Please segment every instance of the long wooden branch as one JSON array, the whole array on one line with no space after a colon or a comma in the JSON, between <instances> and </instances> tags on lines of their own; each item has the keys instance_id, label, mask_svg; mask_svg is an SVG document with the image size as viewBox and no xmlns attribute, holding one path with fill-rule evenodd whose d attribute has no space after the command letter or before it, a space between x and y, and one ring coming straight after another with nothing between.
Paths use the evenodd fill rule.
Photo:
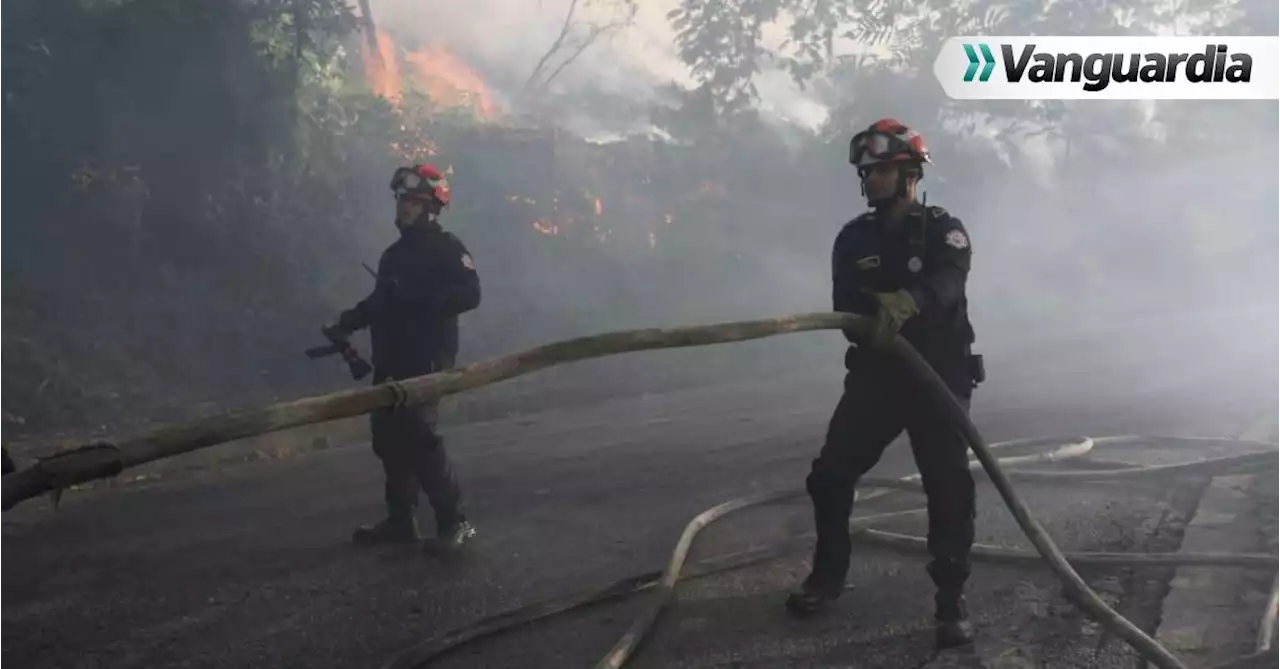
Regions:
<instances>
[{"instance_id":1,"label":"long wooden branch","mask_svg":"<svg viewBox=\"0 0 1280 669\"><path fill-rule=\"evenodd\" d=\"M375 20L372 13L370 0L360 0L361 16L361 21L366 42L371 52L380 58L380 51L377 36L377 32Z\"/></svg>"},{"instance_id":2,"label":"long wooden branch","mask_svg":"<svg viewBox=\"0 0 1280 669\"><path fill-rule=\"evenodd\" d=\"M374 61L374 69L380 73L386 73L387 65L383 58L377 34L377 28L369 0L360 0L361 16L361 22L368 52L364 56Z\"/></svg>"},{"instance_id":3,"label":"long wooden branch","mask_svg":"<svg viewBox=\"0 0 1280 669\"><path fill-rule=\"evenodd\" d=\"M593 26L588 34L569 56L544 78L534 89L539 94L547 89L552 81L563 71L574 62L603 35L623 27L626 22L619 21L602 26Z\"/></svg>"},{"instance_id":4,"label":"long wooden branch","mask_svg":"<svg viewBox=\"0 0 1280 669\"><path fill-rule=\"evenodd\" d=\"M3 507L4 511L29 498L95 479L113 477L126 468L235 440L305 425L360 415L382 407L414 405L570 362L645 350L696 346L750 340L794 332L846 328L862 333L870 327L865 318L839 313L810 313L781 318L676 328L621 331L561 341L447 371L374 386L301 399L160 427L131 437L87 445L48 457L29 467L3 477Z\"/></svg>"},{"instance_id":5,"label":"long wooden branch","mask_svg":"<svg viewBox=\"0 0 1280 669\"><path fill-rule=\"evenodd\" d=\"M529 90L550 59L561 49L574 24L573 19L580 0L572 0L565 17L560 33L536 64L522 87L522 91Z\"/></svg>"}]
</instances>

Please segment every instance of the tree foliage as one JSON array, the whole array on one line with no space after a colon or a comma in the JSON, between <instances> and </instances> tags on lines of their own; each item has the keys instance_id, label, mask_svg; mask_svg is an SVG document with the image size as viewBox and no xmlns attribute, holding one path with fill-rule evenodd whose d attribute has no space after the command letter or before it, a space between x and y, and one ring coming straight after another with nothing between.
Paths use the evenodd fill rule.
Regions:
<instances>
[{"instance_id":1,"label":"tree foliage","mask_svg":"<svg viewBox=\"0 0 1280 669\"><path fill-rule=\"evenodd\" d=\"M1248 34L1266 26L1274 30L1275 4L1251 0L1058 0L1044 4L965 0L940 4L929 0L685 0L668 16L677 34L678 51L699 85L684 97L685 118L723 121L750 109L758 94L754 82L765 68L784 68L803 89L818 83L833 111L827 132L849 132L853 120L879 116L868 107L937 111L937 119L911 114L921 125L967 123L955 120L957 105L946 98L931 79L931 66L938 45L953 36L990 34L1125 35L1176 32L1182 34ZM1085 129L1110 117L1115 131L1114 105L998 101L964 104L965 113L983 115L984 122L996 125L1008 148L1029 137L1046 136L1063 142L1068 134L1091 134ZM762 35L769 29L785 29L787 36L779 45L767 45ZM1093 109L1106 108L1095 121L1088 120ZM1136 139L1138 130L1120 130ZM875 100L861 94L874 89ZM898 78L909 85L894 85Z\"/></svg>"},{"instance_id":2,"label":"tree foliage","mask_svg":"<svg viewBox=\"0 0 1280 669\"><path fill-rule=\"evenodd\" d=\"M759 94L752 80L767 65L780 65L790 71L797 81L803 83L832 59L838 27L855 18L853 3L839 0L683 0L680 6L668 13L668 17L676 34L676 45L680 56L700 83L697 98L701 104L711 103L716 114L730 116L747 110ZM788 37L775 49L770 49L764 38L765 28L785 24Z\"/></svg>"},{"instance_id":3,"label":"tree foliage","mask_svg":"<svg viewBox=\"0 0 1280 669\"><path fill-rule=\"evenodd\" d=\"M394 103L376 96L364 79L365 36L344 0L20 0L9 4L3 31L7 212L4 288L7 412L28 418L33 427L101 422L110 417L166 418L204 403L227 405L298 394L338 382L332 368L298 360L317 327L369 287L359 261L371 262L393 235L386 178L395 165L429 159L454 169L455 203L448 215L475 255L486 279L486 306L468 319L467 355L492 354L558 337L662 322L743 318L825 308L825 261L834 229L860 205L846 153L849 137L877 117L898 116L924 132L939 163L926 176L932 200L961 212L991 212L993 191L1010 210L1062 202L1062 215L1088 219L1083 202L1115 202L1129 183L1115 175L1217 152L1253 132L1275 132L1276 105L1167 104L961 103L946 98L929 71L934 45L956 34L1138 32L1177 22L1183 31L1248 33L1277 10L1262 0L1185 0L1173 6L1117 0L1062 0L1044 5L916 0L685 0L670 14L677 48L696 84L669 88L648 120L683 141L677 145L640 138L602 146L554 130L481 127L465 112L441 113L427 92L410 89ZM1093 305L1127 298L1101 284L1100 253L1054 261L1064 293L1031 296L1020 281L986 288L1015 311L1041 316L1087 287ZM529 78L532 98L583 49L635 14L632 0L596 0L618 11L599 21L576 12L596 3L582 0ZM803 93L830 110L820 133L780 129L760 107L756 82L770 71L786 72ZM983 246L1045 245L1041 235L1102 245L1102 227L1014 224L1005 216L974 224ZM1159 222L1166 232L1203 240L1212 217L1170 206ZM695 355L745 374L768 361L700 351ZM1050 180L1027 149L1032 144L1054 154ZM1193 267L1195 249L1164 250ZM1113 175L1091 181L1073 177L1092 170Z\"/></svg>"},{"instance_id":4,"label":"tree foliage","mask_svg":"<svg viewBox=\"0 0 1280 669\"><path fill-rule=\"evenodd\" d=\"M196 389L262 386L263 361L281 357L299 337L298 314L317 322L350 276L315 271L352 252L352 237L342 230L365 218L372 190L363 171L393 162L392 144L414 140L385 102L345 85L353 17L340 0L127 0L117 1L44 0L11 3L4 27L4 109L9 225L5 259L5 309L16 336L6 339L6 386L21 415L33 418L166 397L176 405L194 398L153 385L177 370ZM219 354L201 356L212 345Z\"/></svg>"},{"instance_id":5,"label":"tree foliage","mask_svg":"<svg viewBox=\"0 0 1280 669\"><path fill-rule=\"evenodd\" d=\"M531 70L521 90L521 97L528 100L545 94L552 81L601 39L616 33L633 24L638 8L635 0L570 0L570 5L566 11L559 33ZM605 15L604 19L593 20L583 16L593 12Z\"/></svg>"}]
</instances>

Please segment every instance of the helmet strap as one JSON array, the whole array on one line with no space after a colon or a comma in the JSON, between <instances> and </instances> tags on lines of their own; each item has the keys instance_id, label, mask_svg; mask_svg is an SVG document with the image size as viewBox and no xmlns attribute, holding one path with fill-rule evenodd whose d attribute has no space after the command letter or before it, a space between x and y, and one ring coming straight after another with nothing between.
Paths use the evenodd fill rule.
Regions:
<instances>
[{"instance_id":1,"label":"helmet strap","mask_svg":"<svg viewBox=\"0 0 1280 669\"><path fill-rule=\"evenodd\" d=\"M433 222L437 222L444 207L438 200L432 199L428 199L426 203L423 213L419 221Z\"/></svg>"},{"instance_id":2,"label":"helmet strap","mask_svg":"<svg viewBox=\"0 0 1280 669\"><path fill-rule=\"evenodd\" d=\"M917 165L909 166L903 166L899 167L898 174L898 180L896 192L896 197L904 199L910 197L910 185L909 180L914 177L918 183L923 175L923 171L922 166Z\"/></svg>"},{"instance_id":3,"label":"helmet strap","mask_svg":"<svg viewBox=\"0 0 1280 669\"><path fill-rule=\"evenodd\" d=\"M897 186L895 194L896 198L903 199L909 197L909 170L899 168L898 173Z\"/></svg>"},{"instance_id":4,"label":"helmet strap","mask_svg":"<svg viewBox=\"0 0 1280 669\"><path fill-rule=\"evenodd\" d=\"M439 210L428 203L423 212L414 222L414 226L420 226L435 222L438 218Z\"/></svg>"}]
</instances>

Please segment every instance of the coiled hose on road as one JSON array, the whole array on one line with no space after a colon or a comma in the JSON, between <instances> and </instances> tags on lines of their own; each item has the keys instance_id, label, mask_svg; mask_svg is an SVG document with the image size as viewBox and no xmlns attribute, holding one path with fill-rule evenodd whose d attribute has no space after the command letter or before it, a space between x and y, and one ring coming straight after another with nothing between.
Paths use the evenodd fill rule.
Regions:
<instances>
[{"instance_id":1,"label":"coiled hose on road","mask_svg":"<svg viewBox=\"0 0 1280 669\"><path fill-rule=\"evenodd\" d=\"M419 669L466 644L567 612L655 590L625 634L595 667L616 669L625 665L673 598L676 583L682 579L703 577L750 566L794 552L804 534L778 544L714 557L686 566L687 556L697 535L708 525L736 511L783 503L808 496L803 489L764 493L731 500L700 513L686 525L665 569L626 577L606 585L513 609L435 636L397 655L382 669ZM1009 470L1006 477L1026 481L1106 481L1176 475L1222 475L1276 468L1278 456L1269 443L1221 438L1114 436L1078 439L1047 453L999 458L1000 466L1064 461L1090 455L1099 447L1157 440L1166 445L1240 444L1259 447L1258 452L1156 466L1127 466L1122 462L1109 469L1073 471ZM1075 565L1185 566L1275 569L1278 556L1267 554L1204 553L1147 554L1082 552L1060 554ZM869 529L877 522L926 512L923 507L854 518L849 525L857 540L911 553L927 552L925 538ZM1013 564L1045 564L1044 556L1034 551L975 544L972 552L973 560ZM863 478L857 500L865 501L899 491L922 491L919 473L899 479ZM1276 600L1274 587L1254 653L1214 669L1243 668L1266 654L1275 655L1267 625L1274 627ZM1099 600L1096 607L1107 611L1100 622L1111 631L1111 622L1130 623ZM1034 438L1002 442L984 447L991 450L1028 445L1047 440ZM1137 644L1130 642L1144 658L1158 663ZM1164 650L1174 664L1157 666L1184 666ZM1084 597L1098 597L1084 585ZM1156 649L1165 650L1138 630ZM981 461L973 460L970 467L978 468Z\"/></svg>"},{"instance_id":2,"label":"coiled hose on road","mask_svg":"<svg viewBox=\"0 0 1280 669\"><path fill-rule=\"evenodd\" d=\"M55 456L4 477L3 508L7 509L24 500L52 490L55 494L76 483L113 476L128 467L249 436L365 413L379 407L413 405L563 363L635 351L741 341L800 331L847 328L865 341L871 330L870 320L849 314L819 313L784 318L681 328L618 332L564 341L449 371L316 398L307 398L170 426L117 442L101 442ZM976 457L1039 556L1062 582L1067 597L1104 628L1129 643L1143 658L1162 669L1184 669L1182 662L1109 606L1085 583L1017 495L1001 465L939 376L905 340L898 336L881 352L898 360L906 377L915 383L923 403L962 433ZM694 537L708 523L739 509L797 496L792 492L733 500L698 515L685 530L644 611L598 667L622 667L670 599ZM1268 450L1248 456L1258 457L1257 466L1275 466L1278 457L1270 445L1258 444ZM621 595L627 586L621 582L582 600L582 604L607 594ZM1065 472L1039 472L1035 475L1061 478ZM1220 461L1207 461L1183 466L1214 466ZM1141 475L1142 468L1129 468L1127 475ZM1105 472L1078 472L1083 476L1097 476ZM863 536L878 536L866 530Z\"/></svg>"}]
</instances>

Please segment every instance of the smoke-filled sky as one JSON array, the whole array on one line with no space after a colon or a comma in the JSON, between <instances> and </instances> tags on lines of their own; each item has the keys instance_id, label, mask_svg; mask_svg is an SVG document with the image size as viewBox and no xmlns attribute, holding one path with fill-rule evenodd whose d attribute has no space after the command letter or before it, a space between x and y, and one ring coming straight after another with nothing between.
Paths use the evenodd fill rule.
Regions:
<instances>
[{"instance_id":1,"label":"smoke-filled sky","mask_svg":"<svg viewBox=\"0 0 1280 669\"><path fill-rule=\"evenodd\" d=\"M1129 358L1142 372L1130 368L1121 387L1141 376L1170 378L1169 360L1183 360L1189 375L1220 365L1256 370L1261 388L1276 388L1277 346L1277 137L1274 125L1256 121L1276 118L1275 102L1222 102L1215 109L1217 127L1205 131L1223 137L1220 150L1175 161L1091 158L1064 161L1063 140L1108 145L1108 123L1123 119L1151 140L1176 147L1185 139L1169 133L1167 122L1193 103L1079 103L1073 126L1055 143L1034 137L1015 143L1025 169L990 181L979 193L947 194L947 172L967 169L942 154L924 187L934 190L930 202L947 206L967 223L974 241L975 257L969 292L979 345L998 360L1021 339L1171 317L1169 328L1145 326L1110 341L1104 336L1076 367ZM500 98L517 90L560 30L570 0L372 0L379 24L398 36L446 45L483 75ZM763 275L740 294L722 296L726 304L753 304L752 317L827 308L830 271L825 254L840 225L863 209L852 171L844 163L796 165L791 169L816 175L833 170L848 171L847 185L817 202L800 202L737 224L743 237L758 236ZM646 103L667 83L689 84L692 80L676 53L666 14L678 0L641 1L634 25L595 46L557 80L556 92L569 101L606 93ZM757 76L761 108L776 121L815 131L829 113L812 92L801 92L782 71ZM608 136L645 127L642 109L620 126L617 117L599 118L582 105L561 105L558 122L587 136ZM1208 15L1167 14L1157 32L1196 32ZM1228 141L1237 122L1262 131L1243 142ZM609 4L599 3L583 15L584 20L608 20ZM979 124L969 133L979 142L994 141L994 131ZM883 112L910 120L913 109L897 109L889 98ZM777 231L784 225L795 244L776 246ZM767 42L778 43L782 27L765 32ZM843 44L837 53L850 53L857 45ZM919 85L936 85L929 77L917 80ZM1186 348L1186 359L1172 355ZM1276 34L1274 27L1254 32Z\"/></svg>"},{"instance_id":2,"label":"smoke-filled sky","mask_svg":"<svg viewBox=\"0 0 1280 669\"><path fill-rule=\"evenodd\" d=\"M572 0L372 0L373 15L388 30L447 45L487 78L502 93L510 94L517 89L560 33ZM688 69L678 56L673 42L675 34L665 15L679 4L678 0L645 0L638 2L634 24L601 40L556 78L555 90L569 94L586 92L614 94L642 103L652 100L658 87L668 83L691 84ZM761 93L761 109L786 121L814 129L826 118L826 108L799 89L783 71L769 71L756 81ZM571 39L586 34L589 24L606 24L623 14L620 4L609 0L581 1L577 13L581 23L573 30ZM579 125L588 133L611 134L631 128L601 127L597 120L568 113L560 121ZM781 42L783 27L768 26L763 37L769 45ZM846 54L856 46L844 45Z\"/></svg>"}]
</instances>

